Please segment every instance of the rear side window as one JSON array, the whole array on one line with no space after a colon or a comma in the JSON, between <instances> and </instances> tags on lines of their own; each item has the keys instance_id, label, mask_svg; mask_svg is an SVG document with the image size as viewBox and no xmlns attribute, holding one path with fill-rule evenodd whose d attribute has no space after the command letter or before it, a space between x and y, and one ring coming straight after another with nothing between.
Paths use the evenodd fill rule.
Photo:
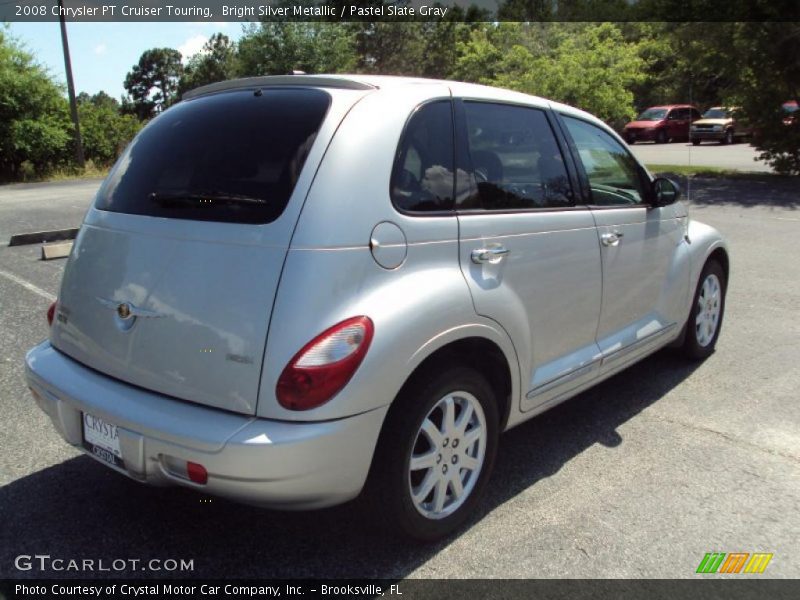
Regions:
<instances>
[{"instance_id":1,"label":"rear side window","mask_svg":"<svg viewBox=\"0 0 800 600\"><path fill-rule=\"evenodd\" d=\"M409 120L397 151L391 179L391 197L395 207L403 211L424 212L451 210L453 206L454 184L454 151L452 105L448 99L425 104L418 108Z\"/></svg>"},{"instance_id":2,"label":"rear side window","mask_svg":"<svg viewBox=\"0 0 800 600\"><path fill-rule=\"evenodd\" d=\"M459 206L463 209L502 210L517 209L560 208L573 206L572 192L564 162L553 132L542 110L518 106L477 102L465 102L464 106L469 152L477 193L466 199Z\"/></svg>"},{"instance_id":3,"label":"rear side window","mask_svg":"<svg viewBox=\"0 0 800 600\"><path fill-rule=\"evenodd\" d=\"M307 89L265 89L259 92L248 90L228 92L199 98L179 104L160 115L137 136L121 157L99 191L95 207L102 210L139 215L208 221L261 224L277 219L286 206L330 104L330 96L321 90Z\"/></svg>"}]
</instances>

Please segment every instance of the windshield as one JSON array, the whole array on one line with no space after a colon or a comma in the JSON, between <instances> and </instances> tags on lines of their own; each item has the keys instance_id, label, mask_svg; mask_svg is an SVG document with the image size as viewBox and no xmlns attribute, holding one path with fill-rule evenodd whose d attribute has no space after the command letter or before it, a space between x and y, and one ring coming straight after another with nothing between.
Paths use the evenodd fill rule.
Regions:
<instances>
[{"instance_id":1,"label":"windshield","mask_svg":"<svg viewBox=\"0 0 800 600\"><path fill-rule=\"evenodd\" d=\"M727 109L723 108L711 108L703 113L703 118L716 119L725 119L729 117L729 113Z\"/></svg>"},{"instance_id":2,"label":"windshield","mask_svg":"<svg viewBox=\"0 0 800 600\"><path fill-rule=\"evenodd\" d=\"M155 118L133 141L121 157L98 192L95 208L121 213L192 220L263 224L277 219L287 204L330 102L330 95L320 90L296 88L266 89L260 91L240 90L201 97L178 104Z\"/></svg>"},{"instance_id":3,"label":"windshield","mask_svg":"<svg viewBox=\"0 0 800 600\"><path fill-rule=\"evenodd\" d=\"M667 109L661 108L649 108L640 114L637 118L637 120L642 121L657 121L662 120L666 117L667 113Z\"/></svg>"}]
</instances>

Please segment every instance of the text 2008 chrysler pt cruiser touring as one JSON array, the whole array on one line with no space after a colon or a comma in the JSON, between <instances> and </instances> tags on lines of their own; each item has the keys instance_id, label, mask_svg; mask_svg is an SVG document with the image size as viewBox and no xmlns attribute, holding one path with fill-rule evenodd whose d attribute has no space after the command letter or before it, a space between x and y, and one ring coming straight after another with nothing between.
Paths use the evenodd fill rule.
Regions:
<instances>
[{"instance_id":1,"label":"text 2008 chrysler pt cruiser touring","mask_svg":"<svg viewBox=\"0 0 800 600\"><path fill-rule=\"evenodd\" d=\"M586 112L528 95L470 84L385 77L281 76L230 81L199 88L154 120L135 138L101 187L77 237L51 318L50 338L27 354L27 377L35 399L67 441L128 476L152 484L179 484L241 501L280 508L306 509L346 502L366 488L407 535L432 540L457 528L474 507L492 471L499 433L584 390L667 344L680 345L693 358L709 356L720 332L728 270L726 245L715 229L689 219L673 183L651 177L612 130Z\"/></svg>"}]
</instances>

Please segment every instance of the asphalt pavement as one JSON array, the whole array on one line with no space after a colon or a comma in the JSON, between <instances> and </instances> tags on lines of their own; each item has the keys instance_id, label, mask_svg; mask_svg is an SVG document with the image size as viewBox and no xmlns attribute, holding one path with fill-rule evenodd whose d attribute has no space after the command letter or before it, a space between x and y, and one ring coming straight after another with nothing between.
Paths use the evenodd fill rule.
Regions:
<instances>
[{"instance_id":1,"label":"asphalt pavement","mask_svg":"<svg viewBox=\"0 0 800 600\"><path fill-rule=\"evenodd\" d=\"M692 216L719 228L731 241L732 270L725 321L716 353L703 363L691 363L666 350L502 436L495 473L475 521L459 535L438 544L422 546L386 537L358 503L311 513L284 513L245 507L180 489L145 487L113 472L64 444L30 396L23 379L23 353L47 335L45 312L58 287L65 260L40 262L38 246L5 247L9 233L77 226L99 182L76 182L0 188L0 480L0 577L56 577L65 573L16 570L14 562L18 555L46 554L58 558L193 560L194 570L169 574L191 578L296 577L467 578L691 578L706 552L767 552L775 554L762 577L800 578L800 320L796 319L800 298L800 184L797 180L741 181L694 179L690 188ZM112 573L67 573L70 577L118 575L153 578L165 573L134 570Z\"/></svg>"},{"instance_id":2,"label":"asphalt pavement","mask_svg":"<svg viewBox=\"0 0 800 600\"><path fill-rule=\"evenodd\" d=\"M757 160L758 152L749 143L738 143L730 145L722 145L715 142L704 142L698 147L686 142L677 142L662 144L658 144L650 142L640 142L630 146L635 155L643 162L649 164L691 166L713 167L740 171L761 172L772 172L771 167L762 161Z\"/></svg>"}]
</instances>

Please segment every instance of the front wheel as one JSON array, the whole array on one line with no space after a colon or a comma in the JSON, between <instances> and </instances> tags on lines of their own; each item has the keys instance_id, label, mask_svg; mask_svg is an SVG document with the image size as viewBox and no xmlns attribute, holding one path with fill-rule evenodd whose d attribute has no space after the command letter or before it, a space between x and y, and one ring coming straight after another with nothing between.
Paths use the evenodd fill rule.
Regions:
<instances>
[{"instance_id":1,"label":"front wheel","mask_svg":"<svg viewBox=\"0 0 800 600\"><path fill-rule=\"evenodd\" d=\"M701 141L702 140L694 138L696 139L691 139L691 143L695 146L701 145L700 144Z\"/></svg>"},{"instance_id":2,"label":"front wheel","mask_svg":"<svg viewBox=\"0 0 800 600\"><path fill-rule=\"evenodd\" d=\"M377 501L375 505L383 519L389 519L393 527L405 535L423 541L433 541L449 534L462 525L477 504L491 474L496 453L499 432L497 403L494 392L484 377L478 372L466 367L452 367L426 378L418 378L405 387L389 411L370 476L371 491Z\"/></svg>"},{"instance_id":3,"label":"front wheel","mask_svg":"<svg viewBox=\"0 0 800 600\"><path fill-rule=\"evenodd\" d=\"M667 143L668 139L666 132L663 130L659 130L657 134L655 139L656 143L661 144Z\"/></svg>"},{"instance_id":4,"label":"front wheel","mask_svg":"<svg viewBox=\"0 0 800 600\"><path fill-rule=\"evenodd\" d=\"M713 353L720 333L725 305L726 281L723 269L717 261L711 259L705 266L699 280L695 293L693 307L686 325L686 335L684 345L684 351L690 358L703 359Z\"/></svg>"},{"instance_id":5,"label":"front wheel","mask_svg":"<svg viewBox=\"0 0 800 600\"><path fill-rule=\"evenodd\" d=\"M734 134L733 130L727 130L723 139L722 140L722 144L727 145L729 145L734 143Z\"/></svg>"}]
</instances>

